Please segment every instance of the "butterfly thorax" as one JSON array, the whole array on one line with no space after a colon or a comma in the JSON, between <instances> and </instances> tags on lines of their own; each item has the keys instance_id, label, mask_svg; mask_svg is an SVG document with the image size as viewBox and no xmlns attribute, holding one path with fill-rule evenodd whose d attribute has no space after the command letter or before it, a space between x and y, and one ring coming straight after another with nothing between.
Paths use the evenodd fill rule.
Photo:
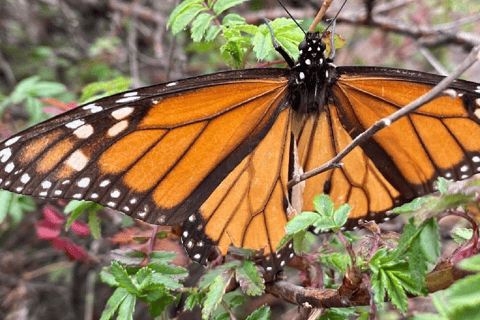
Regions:
<instances>
[{"instance_id":1,"label":"butterfly thorax","mask_svg":"<svg viewBox=\"0 0 480 320\"><path fill-rule=\"evenodd\" d=\"M322 110L319 109L324 106L327 98L330 85L329 84L334 82L336 76L335 67L329 63L330 61L325 55L326 46L318 32L313 33L308 32L304 41L299 44L300 55L297 61L291 70L291 78L289 84L290 99L293 110L303 114L315 113Z\"/></svg>"}]
</instances>

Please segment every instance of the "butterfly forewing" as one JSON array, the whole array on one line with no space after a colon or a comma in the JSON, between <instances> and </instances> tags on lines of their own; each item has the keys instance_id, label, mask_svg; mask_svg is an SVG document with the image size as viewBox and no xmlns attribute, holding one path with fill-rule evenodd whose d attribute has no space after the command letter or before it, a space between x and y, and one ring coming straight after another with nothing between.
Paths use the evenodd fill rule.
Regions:
<instances>
[{"instance_id":1,"label":"butterfly forewing","mask_svg":"<svg viewBox=\"0 0 480 320\"><path fill-rule=\"evenodd\" d=\"M91 200L124 212L136 218L159 224L181 223L201 205L220 182L250 153L269 130L281 110L286 108L285 94L286 80L281 71L276 69L267 71L257 70L245 72L243 79L238 79L233 72L220 73L215 76L199 77L141 89L101 99L80 107L10 138L0 145L0 187L20 193L44 197ZM265 79L265 73L269 74L271 79Z\"/></svg>"},{"instance_id":2,"label":"butterfly forewing","mask_svg":"<svg viewBox=\"0 0 480 320\"><path fill-rule=\"evenodd\" d=\"M285 233L284 225L291 217L287 214L288 206L288 195L287 188L290 153L291 120L290 116L291 110L285 109L279 116L269 132L259 144L222 182L199 209L196 215L192 215L184 224L182 239L192 259L202 262L208 257L209 252L205 250L205 242L212 241L217 244L222 254L225 255L230 245L258 251L268 258L264 261L266 272L272 272L277 268L282 268L290 258L291 252L288 247L284 251L276 252L276 248ZM208 241L201 233L208 235Z\"/></svg>"}]
</instances>

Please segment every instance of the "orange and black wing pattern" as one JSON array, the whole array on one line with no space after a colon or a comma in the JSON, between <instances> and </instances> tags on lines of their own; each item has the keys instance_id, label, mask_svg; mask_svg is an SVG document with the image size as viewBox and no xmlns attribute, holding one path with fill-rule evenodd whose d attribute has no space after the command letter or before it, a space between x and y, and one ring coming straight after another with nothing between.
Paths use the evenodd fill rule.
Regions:
<instances>
[{"instance_id":1,"label":"orange and black wing pattern","mask_svg":"<svg viewBox=\"0 0 480 320\"><path fill-rule=\"evenodd\" d=\"M276 249L285 233L285 225L290 218L289 213L287 182L288 182L291 150L291 109L286 109L281 112L276 121L266 136L258 145L221 183L201 206L196 213L191 215L185 222L183 226L182 240L187 251L192 259L204 263L210 254L212 246L206 245L211 242L216 244L224 256L231 245L243 248L255 250L261 254L263 267L267 273L276 273L278 268L283 268L288 260L293 257L292 244L277 252Z\"/></svg>"},{"instance_id":2,"label":"orange and black wing pattern","mask_svg":"<svg viewBox=\"0 0 480 320\"><path fill-rule=\"evenodd\" d=\"M450 88L450 94L441 96L375 134L371 139L346 156L342 161L343 166L318 175L306 182L304 201L305 209L311 210L313 196L323 192L329 194L337 204L348 203L352 205L350 225L358 219L380 219L384 217L384 212L396 205L434 191L437 177L455 180L465 179L480 171L480 87L476 83L458 80ZM427 92L444 77L430 74L397 69L364 67L338 67L336 81L330 90L328 105L315 116L308 117L297 115L294 123L299 149L300 161L306 171L321 165L341 151L351 140L380 120L388 116Z\"/></svg>"},{"instance_id":3,"label":"orange and black wing pattern","mask_svg":"<svg viewBox=\"0 0 480 320\"><path fill-rule=\"evenodd\" d=\"M252 151L271 129L282 110L287 108L286 95L286 79L278 69L234 71L182 80L126 92L98 100L79 107L9 138L0 144L0 188L38 197L90 200L120 211L138 219L157 224L179 224L195 213L231 171L241 163Z\"/></svg>"}]
</instances>

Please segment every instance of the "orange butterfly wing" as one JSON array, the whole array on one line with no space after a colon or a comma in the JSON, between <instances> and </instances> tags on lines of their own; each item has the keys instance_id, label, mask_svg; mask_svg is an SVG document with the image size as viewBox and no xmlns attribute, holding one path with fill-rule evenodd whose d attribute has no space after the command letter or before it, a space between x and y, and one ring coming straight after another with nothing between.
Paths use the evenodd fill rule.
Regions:
<instances>
[{"instance_id":1,"label":"orange butterfly wing","mask_svg":"<svg viewBox=\"0 0 480 320\"><path fill-rule=\"evenodd\" d=\"M287 80L279 70L260 70L225 72L140 89L101 99L75 109L25 131L5 141L0 144L0 187L15 192L42 197L90 200L121 211L135 218L158 224L176 224L182 222L198 209L227 175L250 153L268 132L281 110L287 108L285 98ZM244 78L237 77L240 72Z\"/></svg>"},{"instance_id":2,"label":"orange butterfly wing","mask_svg":"<svg viewBox=\"0 0 480 320\"><path fill-rule=\"evenodd\" d=\"M291 126L290 109L285 109L279 116L269 132L259 144L222 182L202 205L197 212L184 222L182 240L192 259L203 263L210 254L208 243L216 243L224 256L230 245L259 251L266 257L263 262L266 272L271 273L279 267L283 268L286 263L293 255L291 245L276 253L277 246L285 233L285 224L292 217L288 215L288 197L287 184L289 175Z\"/></svg>"},{"instance_id":3,"label":"orange butterfly wing","mask_svg":"<svg viewBox=\"0 0 480 320\"><path fill-rule=\"evenodd\" d=\"M455 97L443 96L436 99L377 133L368 141L341 160L344 166L322 174L306 182L304 208L311 211L313 195L324 192L329 193L337 205L347 202L354 205L350 218L382 218L384 211L391 209L394 205L434 191L436 178L440 176L450 179L465 179L480 171L480 122L477 116L480 102L480 88L474 83L459 80L450 87L457 93ZM299 146L300 161L306 171L322 164L340 151L355 137L380 120L398 110L430 90L442 77L418 72L385 68L339 67L339 79L331 88L332 103L313 120L300 118L294 126ZM307 145L313 146L312 150L307 150ZM328 139L334 138L334 144Z\"/></svg>"}]
</instances>

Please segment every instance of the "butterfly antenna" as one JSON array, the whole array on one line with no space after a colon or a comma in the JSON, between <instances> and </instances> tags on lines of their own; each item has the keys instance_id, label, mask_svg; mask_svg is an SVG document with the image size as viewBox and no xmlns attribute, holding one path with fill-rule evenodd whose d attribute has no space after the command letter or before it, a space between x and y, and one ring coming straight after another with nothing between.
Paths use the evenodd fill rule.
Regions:
<instances>
[{"instance_id":1,"label":"butterfly antenna","mask_svg":"<svg viewBox=\"0 0 480 320\"><path fill-rule=\"evenodd\" d=\"M289 66L289 67L293 67L294 65L294 61L290 56L285 50L283 47L282 47L276 42L273 30L270 24L270 20L266 18L264 18L266 24L270 31L272 43L274 48L277 52L281 54L284 59Z\"/></svg>"},{"instance_id":2,"label":"butterfly antenna","mask_svg":"<svg viewBox=\"0 0 480 320\"><path fill-rule=\"evenodd\" d=\"M277 0L278 2L289 16L302 31L306 36L306 33L296 20L290 13L280 0Z\"/></svg>"}]
</instances>

